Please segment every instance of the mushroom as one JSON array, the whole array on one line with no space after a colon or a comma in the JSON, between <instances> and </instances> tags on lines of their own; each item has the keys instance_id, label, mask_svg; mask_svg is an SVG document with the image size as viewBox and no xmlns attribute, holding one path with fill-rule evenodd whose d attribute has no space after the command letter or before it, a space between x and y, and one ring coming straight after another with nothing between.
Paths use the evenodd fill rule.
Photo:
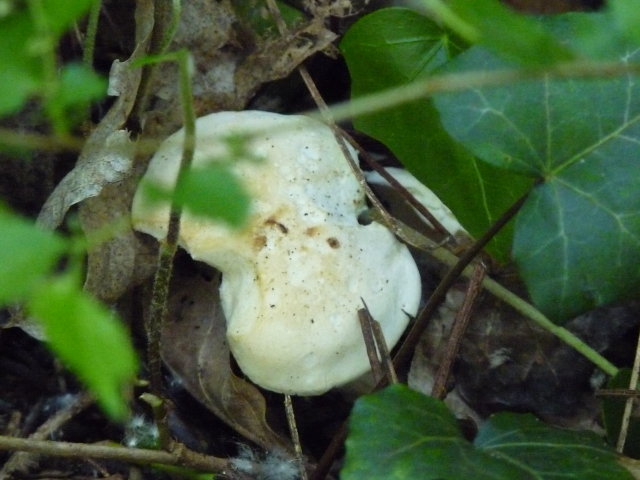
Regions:
<instances>
[{"instance_id":1,"label":"mushroom","mask_svg":"<svg viewBox=\"0 0 640 480\"><path fill-rule=\"evenodd\" d=\"M370 370L357 314L365 301L374 318L380 322L388 345L394 345L417 310L421 292L419 273L409 250L380 224L360 225L357 215L367 208L364 194L330 129L322 123L304 116L289 116L257 111L214 113L196 120L197 141L193 166L198 167L229 155L226 136L248 134L246 148L261 161L236 161L230 167L253 197L249 221L240 229L183 211L179 243L195 260L202 261L220 270L223 275L220 291L230 349L244 375L265 389L288 394L315 395L353 380ZM175 186L179 166L184 132L180 130L166 139L152 159L143 180L168 188ZM134 228L157 238L165 237L170 207L148 202L139 188L133 201L132 216Z\"/></svg>"}]
</instances>

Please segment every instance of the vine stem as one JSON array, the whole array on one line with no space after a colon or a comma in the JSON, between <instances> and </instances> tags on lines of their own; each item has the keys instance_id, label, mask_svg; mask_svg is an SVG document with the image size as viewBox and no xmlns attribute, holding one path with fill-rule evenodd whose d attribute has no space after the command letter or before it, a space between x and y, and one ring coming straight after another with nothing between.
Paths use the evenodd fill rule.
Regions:
<instances>
[{"instance_id":1,"label":"vine stem","mask_svg":"<svg viewBox=\"0 0 640 480\"><path fill-rule=\"evenodd\" d=\"M442 74L419 79L411 83L343 102L329 108L332 117L337 123L357 116L373 113L392 107L431 96L437 93L448 93L473 89L506 85L545 78L565 79L572 78L600 78L615 77L626 74L640 73L640 64L636 63L610 62L580 60L557 63L543 68L514 68L491 71L472 71L461 73ZM312 109L304 114L321 120L324 114Z\"/></svg>"},{"instance_id":2,"label":"vine stem","mask_svg":"<svg viewBox=\"0 0 640 480\"><path fill-rule=\"evenodd\" d=\"M99 15L101 10L102 4L102 0L95 0L90 10L87 23L83 53L83 63L89 68L93 68L95 44L99 19Z\"/></svg>"},{"instance_id":3,"label":"vine stem","mask_svg":"<svg viewBox=\"0 0 640 480\"><path fill-rule=\"evenodd\" d=\"M44 6L43 0L33 0L28 3L33 24L37 33L37 40L32 48L36 49L35 53L40 57L43 77L42 90L42 96L45 101L45 109L48 115L56 135L63 138L67 133L67 126L61 106L53 100L60 86L57 71L55 47L55 41L51 31Z\"/></svg>"},{"instance_id":4,"label":"vine stem","mask_svg":"<svg viewBox=\"0 0 640 480\"><path fill-rule=\"evenodd\" d=\"M418 248L427 251L437 259L451 268L440 283L419 316L404 342L398 351L393 361L397 369L407 362L431 315L440 304L454 281L460 276L471 278L473 274L473 268L469 265L478 252L489 238L493 238L493 227L463 255L459 258L449 251L401 222L394 220L393 230L405 241ZM483 288L519 312L575 349L607 374L614 377L618 372L618 368L593 349L570 331L555 324L541 312L532 305L491 278L485 277L482 282ZM527 197L525 195L509 209L510 217L503 216L502 226L515 213ZM375 210L372 215L376 215Z\"/></svg>"},{"instance_id":5,"label":"vine stem","mask_svg":"<svg viewBox=\"0 0 640 480\"><path fill-rule=\"evenodd\" d=\"M166 237L160 242L158 258L158 265L153 284L150 309L147 324L147 359L150 376L151 391L161 398L163 389L162 374L161 345L161 332L167 310L167 302L174 258L178 245L180 230L181 207L173 198L171 205ZM195 116L191 84L191 61L189 52L185 49L158 57L153 61L176 61L179 67L180 77L180 95L183 107L184 123L184 140L177 185L184 179L192 163L196 141ZM161 444L165 449L170 447L170 439L163 412L155 415L160 433Z\"/></svg>"}]
</instances>

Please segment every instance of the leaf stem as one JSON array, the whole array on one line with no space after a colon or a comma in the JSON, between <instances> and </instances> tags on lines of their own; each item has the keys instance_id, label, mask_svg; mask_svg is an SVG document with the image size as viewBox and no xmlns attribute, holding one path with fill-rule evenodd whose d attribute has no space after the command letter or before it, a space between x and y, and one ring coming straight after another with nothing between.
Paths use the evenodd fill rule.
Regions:
<instances>
[{"instance_id":1,"label":"leaf stem","mask_svg":"<svg viewBox=\"0 0 640 480\"><path fill-rule=\"evenodd\" d=\"M546 76L553 78L594 78L612 77L628 74L640 73L640 63L607 62L599 61L578 60L574 61L560 62L544 68L521 68L503 69L492 71L472 71L461 73L442 74L419 79L408 84L346 101L330 107L330 112L336 122L342 121L358 116L372 113L433 95L437 93L447 93L472 89L498 86L541 79ZM315 110L304 113L315 118L322 119L322 114Z\"/></svg>"},{"instance_id":2,"label":"leaf stem","mask_svg":"<svg viewBox=\"0 0 640 480\"><path fill-rule=\"evenodd\" d=\"M427 10L431 11L433 14L451 29L470 43L474 43L478 42L481 36L479 31L473 26L460 17L448 6L441 0L421 0Z\"/></svg>"},{"instance_id":3,"label":"leaf stem","mask_svg":"<svg viewBox=\"0 0 640 480\"><path fill-rule=\"evenodd\" d=\"M428 252L441 262L452 267L442 280L421 312L395 357L393 362L398 369L408 361L428 320L443 300L447 292L455 280L460 276L471 278L474 270L468 265L477 254L478 245L494 235L484 235L472 248L459 258L449 251L401 222L394 220L395 224L392 228L402 239L415 246ZM493 279L485 277L482 282L483 288L519 312L575 349L608 375L615 376L619 369L569 330L555 324L531 304L507 289ZM526 196L514 204L516 206L525 200ZM514 213L518 210L513 207L508 210ZM371 213L375 217L377 212Z\"/></svg>"},{"instance_id":4,"label":"leaf stem","mask_svg":"<svg viewBox=\"0 0 640 480\"><path fill-rule=\"evenodd\" d=\"M57 76L57 72L54 37L51 32L45 9L43 4L43 0L33 0L28 3L30 8L30 12L34 27L37 34L31 46L33 51L29 53L39 56L41 61L43 77L42 88L42 96L44 100L45 108L51 122L53 129L57 136L65 136L67 132L67 127L62 110L59 103L54 101L54 97L59 87L59 82Z\"/></svg>"},{"instance_id":5,"label":"leaf stem","mask_svg":"<svg viewBox=\"0 0 640 480\"><path fill-rule=\"evenodd\" d=\"M171 205L170 215L166 237L160 243L158 266L153 286L151 303L147 328L148 340L148 348L147 355L152 391L161 397L162 381L160 347L160 336L167 309L167 301L174 257L177 249L179 239L181 208L174 198ZM176 61L179 67L180 77L180 94L183 108L184 122L184 142L177 184L183 180L191 165L195 148L196 137L195 124L195 117L191 84L191 67L190 53L186 50L182 50L162 56L161 61Z\"/></svg>"}]
</instances>

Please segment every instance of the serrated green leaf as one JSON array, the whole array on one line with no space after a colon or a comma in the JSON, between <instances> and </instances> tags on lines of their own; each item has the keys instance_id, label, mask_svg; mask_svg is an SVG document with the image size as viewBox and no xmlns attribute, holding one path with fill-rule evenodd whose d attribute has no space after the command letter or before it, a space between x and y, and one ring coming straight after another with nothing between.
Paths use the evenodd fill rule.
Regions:
<instances>
[{"instance_id":1,"label":"serrated green leaf","mask_svg":"<svg viewBox=\"0 0 640 480\"><path fill-rule=\"evenodd\" d=\"M515 12L497 0L450 0L447 4L463 21L475 28L479 36L478 42L504 58L526 65L539 66L572 59L575 55L539 22L530 17Z\"/></svg>"},{"instance_id":2,"label":"serrated green leaf","mask_svg":"<svg viewBox=\"0 0 640 480\"><path fill-rule=\"evenodd\" d=\"M358 129L379 140L389 147L406 168L439 196L472 235L479 236L519 197L529 188L531 181L523 177L479 162L452 140L441 125L438 113L428 98L369 115L356 118L353 122ZM378 11L362 18L346 34L340 46L348 65L352 80L352 96L357 97L405 84L430 74L462 50L464 45L429 19L410 10L399 8L392 8ZM512 228L506 228L487 248L498 260L507 261L510 251Z\"/></svg>"},{"instance_id":3,"label":"serrated green leaf","mask_svg":"<svg viewBox=\"0 0 640 480\"><path fill-rule=\"evenodd\" d=\"M66 275L51 282L37 291L28 302L28 309L42 324L50 346L68 368L78 376L93 392L101 406L110 417L116 420L122 420L126 417L128 409L125 397L126 389L132 382L137 370L137 361L128 333L119 319L102 305L82 291L72 275Z\"/></svg>"},{"instance_id":4,"label":"serrated green leaf","mask_svg":"<svg viewBox=\"0 0 640 480\"><path fill-rule=\"evenodd\" d=\"M640 198L637 194L640 187L640 85L637 77L623 76L618 78L598 80L553 80L529 81L503 87L480 89L438 96L435 101L447 131L480 158L491 164L545 181L533 191L517 218L513 254L535 304L552 319L563 321L582 312L627 297L640 286ZM489 70L509 66L481 47L474 47L451 62L448 71ZM618 52L627 61L640 61L640 50Z\"/></svg>"},{"instance_id":5,"label":"serrated green leaf","mask_svg":"<svg viewBox=\"0 0 640 480\"><path fill-rule=\"evenodd\" d=\"M550 480L559 478L597 480L632 480L632 476L615 462L615 453L593 434L565 430L549 427L532 416L507 413L496 415L484 424L473 444L464 439L458 429L456 420L441 401L415 392L402 385L395 385L380 392L360 398L355 404L349 423L350 432L346 444L347 449L345 465L341 473L342 480L393 480L397 479L446 480L457 480L466 478L504 480Z\"/></svg>"},{"instance_id":6,"label":"serrated green leaf","mask_svg":"<svg viewBox=\"0 0 640 480\"><path fill-rule=\"evenodd\" d=\"M56 234L38 228L34 223L5 211L0 208L0 263L0 307L12 302L22 301L29 293L50 271L66 247L66 242Z\"/></svg>"}]
</instances>

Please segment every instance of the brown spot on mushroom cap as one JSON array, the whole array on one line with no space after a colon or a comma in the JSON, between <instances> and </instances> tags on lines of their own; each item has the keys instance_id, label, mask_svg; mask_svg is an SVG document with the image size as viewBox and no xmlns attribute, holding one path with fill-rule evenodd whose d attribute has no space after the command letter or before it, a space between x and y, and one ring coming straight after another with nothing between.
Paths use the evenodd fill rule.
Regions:
<instances>
[{"instance_id":1,"label":"brown spot on mushroom cap","mask_svg":"<svg viewBox=\"0 0 640 480\"><path fill-rule=\"evenodd\" d=\"M311 237L316 236L319 232L319 228L315 226L314 227L310 227L305 230L304 233L306 235Z\"/></svg>"},{"instance_id":2,"label":"brown spot on mushroom cap","mask_svg":"<svg viewBox=\"0 0 640 480\"><path fill-rule=\"evenodd\" d=\"M338 239L334 237L329 237L328 239L327 237L327 242L330 247L334 249L336 249L340 247L340 243Z\"/></svg>"},{"instance_id":3,"label":"brown spot on mushroom cap","mask_svg":"<svg viewBox=\"0 0 640 480\"><path fill-rule=\"evenodd\" d=\"M264 225L269 225L277 227L283 234L287 234L290 230L284 224L279 222L273 217L269 217L264 223L266 224Z\"/></svg>"},{"instance_id":4,"label":"brown spot on mushroom cap","mask_svg":"<svg viewBox=\"0 0 640 480\"><path fill-rule=\"evenodd\" d=\"M267 244L267 237L264 235L258 235L254 237L253 241L253 245L255 250L258 251L265 247Z\"/></svg>"}]
</instances>

